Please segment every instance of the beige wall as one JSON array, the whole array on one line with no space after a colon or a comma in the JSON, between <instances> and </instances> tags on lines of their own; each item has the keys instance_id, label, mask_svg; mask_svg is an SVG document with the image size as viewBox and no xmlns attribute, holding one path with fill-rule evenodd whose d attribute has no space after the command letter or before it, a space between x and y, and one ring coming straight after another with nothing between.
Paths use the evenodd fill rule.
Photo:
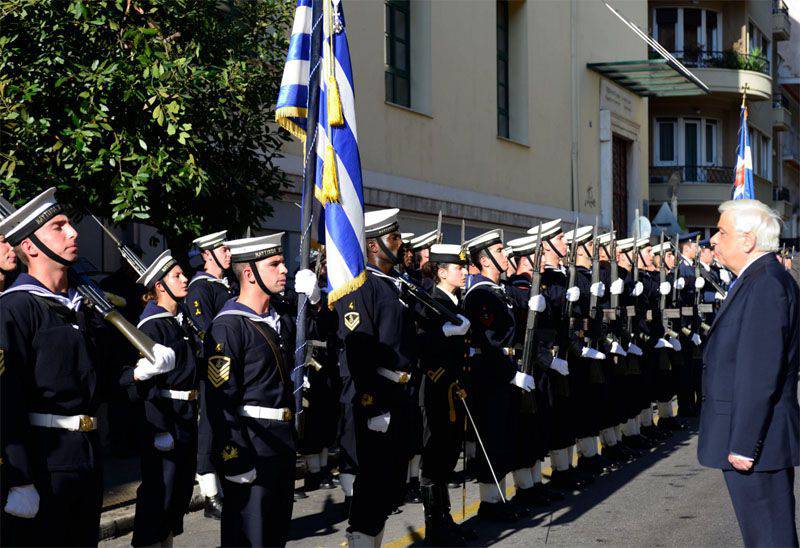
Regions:
<instances>
[{"instance_id":1,"label":"beige wall","mask_svg":"<svg viewBox=\"0 0 800 548\"><path fill-rule=\"evenodd\" d=\"M599 2L576 1L578 112L578 191L573 204L571 180L571 1L525 0L517 12L525 16L527 41L527 81L517 87L527 88L527 139L524 143L498 138L496 118L496 4L490 0L412 2L412 10L422 8L430 13L430 102L424 114L384 103L384 3L380 1L350 1L345 4L350 48L354 73L359 142L366 188L382 190L367 193L371 206L389 205L388 191L451 203L448 212L456 217L459 207L485 196L487 207L500 209L496 219L510 219L502 206L507 203L522 220L532 221L540 212L545 218L577 209L593 216L599 207L600 133L600 76L586 68L588 62L646 59L646 46ZM632 116L641 133L638 145L642 160L632 183L638 195L646 197L647 101L634 96ZM644 26L648 6L642 1L624 1L614 3L622 12ZM435 213L436 204L403 199L403 203L428 214ZM300 156L300 147L296 143L286 149L290 156ZM470 191L469 199L460 191Z\"/></svg>"}]
</instances>

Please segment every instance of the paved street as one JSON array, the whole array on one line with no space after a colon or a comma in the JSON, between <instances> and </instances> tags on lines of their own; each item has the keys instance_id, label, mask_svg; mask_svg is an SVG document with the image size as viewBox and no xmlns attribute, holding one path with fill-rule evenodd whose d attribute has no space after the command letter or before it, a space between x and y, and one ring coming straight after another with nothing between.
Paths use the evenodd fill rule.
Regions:
<instances>
[{"instance_id":1,"label":"paved street","mask_svg":"<svg viewBox=\"0 0 800 548\"><path fill-rule=\"evenodd\" d=\"M476 518L478 493L476 484L468 484L466 510L467 520L481 535L478 545L496 544L505 546L550 544L571 546L595 544L647 546L726 546L741 545L738 529L720 472L700 467L696 461L696 434L688 432L676 436L633 463L602 477L583 492L571 495L559 506L535 514L511 527L489 525ZM341 492L337 489L312 493L309 498L295 504L290 547L340 546L344 539L345 526ZM401 514L390 517L384 538L384 546L397 547L419 543L423 524L422 505L405 505ZM175 539L175 546L214 546L218 541L218 523L204 518L201 512L194 512L186 518L186 533ZM461 519L461 490L452 490L451 496L457 521ZM128 546L131 538L127 535L104 543L106 547Z\"/></svg>"}]
</instances>

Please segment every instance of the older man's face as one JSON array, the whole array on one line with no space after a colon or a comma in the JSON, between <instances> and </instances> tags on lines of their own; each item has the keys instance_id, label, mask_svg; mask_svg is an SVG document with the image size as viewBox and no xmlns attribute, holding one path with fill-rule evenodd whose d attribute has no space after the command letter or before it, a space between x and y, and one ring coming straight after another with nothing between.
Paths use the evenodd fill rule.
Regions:
<instances>
[{"instance_id":1,"label":"older man's face","mask_svg":"<svg viewBox=\"0 0 800 548\"><path fill-rule=\"evenodd\" d=\"M750 252L754 249L754 240L752 235L738 233L735 229L734 220L732 212L726 211L721 216L717 226L718 232L711 238L711 243L714 248L714 256L727 268L728 268L738 275L739 271L744 267L748 260Z\"/></svg>"}]
</instances>

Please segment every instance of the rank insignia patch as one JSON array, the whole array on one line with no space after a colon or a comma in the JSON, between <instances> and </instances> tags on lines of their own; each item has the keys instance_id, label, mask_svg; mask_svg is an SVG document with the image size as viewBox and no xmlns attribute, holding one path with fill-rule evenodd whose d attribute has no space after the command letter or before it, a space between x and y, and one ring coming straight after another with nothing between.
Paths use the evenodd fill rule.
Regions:
<instances>
[{"instance_id":1,"label":"rank insignia patch","mask_svg":"<svg viewBox=\"0 0 800 548\"><path fill-rule=\"evenodd\" d=\"M238 449L231 445L226 445L222 452L223 461L227 461L238 457Z\"/></svg>"},{"instance_id":2,"label":"rank insignia patch","mask_svg":"<svg viewBox=\"0 0 800 548\"><path fill-rule=\"evenodd\" d=\"M223 348L223 343L217 343L216 348L215 346L215 351L218 352L222 352Z\"/></svg>"},{"instance_id":3,"label":"rank insignia patch","mask_svg":"<svg viewBox=\"0 0 800 548\"><path fill-rule=\"evenodd\" d=\"M344 322L346 327L352 332L360 323L360 313L356 312L349 312L344 315Z\"/></svg>"},{"instance_id":4,"label":"rank insignia patch","mask_svg":"<svg viewBox=\"0 0 800 548\"><path fill-rule=\"evenodd\" d=\"M368 394L364 394L361 398L361 404L363 407L367 407L373 404L374 402L372 395Z\"/></svg>"},{"instance_id":5,"label":"rank insignia patch","mask_svg":"<svg viewBox=\"0 0 800 548\"><path fill-rule=\"evenodd\" d=\"M231 359L228 357L220 355L210 356L208 360L208 378L209 380L215 388L218 388L224 383L228 381L230 377L230 367Z\"/></svg>"}]
</instances>

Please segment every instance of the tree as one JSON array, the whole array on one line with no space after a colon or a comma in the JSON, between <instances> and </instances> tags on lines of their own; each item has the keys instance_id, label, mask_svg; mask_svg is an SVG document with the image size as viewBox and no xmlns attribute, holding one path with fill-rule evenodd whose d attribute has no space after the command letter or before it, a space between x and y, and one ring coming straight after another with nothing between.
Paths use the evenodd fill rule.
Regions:
<instances>
[{"instance_id":1,"label":"tree","mask_svg":"<svg viewBox=\"0 0 800 548\"><path fill-rule=\"evenodd\" d=\"M116 222L141 221L159 230L175 250L186 250L191 239L200 233L227 228L239 233L273 211L269 202L279 195L286 179L273 163L288 135L272 123L286 50L293 4L286 0L80 0L67 1L0 0L0 113L3 122L0 137L0 192L19 202L52 185L61 189L60 197L79 214L88 208Z\"/></svg>"}]
</instances>

